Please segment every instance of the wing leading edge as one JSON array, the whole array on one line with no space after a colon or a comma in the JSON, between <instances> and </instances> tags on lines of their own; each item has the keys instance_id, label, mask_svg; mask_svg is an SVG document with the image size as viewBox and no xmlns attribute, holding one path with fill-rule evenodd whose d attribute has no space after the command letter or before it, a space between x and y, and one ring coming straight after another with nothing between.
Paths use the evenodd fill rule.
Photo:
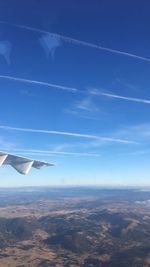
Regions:
<instances>
[{"instance_id":1,"label":"wing leading edge","mask_svg":"<svg viewBox=\"0 0 150 267\"><path fill-rule=\"evenodd\" d=\"M54 164L45 162L44 161L40 161L27 158L11 154L4 152L0 152L0 166L5 165L10 165L17 171L21 174L25 174L24 175L28 174L28 173L32 167L38 169L39 169L44 166L54 166Z\"/></svg>"}]
</instances>

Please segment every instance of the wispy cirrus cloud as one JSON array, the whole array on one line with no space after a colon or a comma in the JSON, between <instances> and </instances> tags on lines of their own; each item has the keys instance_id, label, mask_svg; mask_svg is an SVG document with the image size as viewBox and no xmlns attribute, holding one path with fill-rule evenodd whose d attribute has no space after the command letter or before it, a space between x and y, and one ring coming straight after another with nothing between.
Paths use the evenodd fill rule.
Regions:
<instances>
[{"instance_id":1,"label":"wispy cirrus cloud","mask_svg":"<svg viewBox=\"0 0 150 267\"><path fill-rule=\"evenodd\" d=\"M3 40L1 41L0 42L0 55L2 55L5 59L8 65L10 65L10 55L12 47L12 45L9 41Z\"/></svg>"},{"instance_id":2,"label":"wispy cirrus cloud","mask_svg":"<svg viewBox=\"0 0 150 267\"><path fill-rule=\"evenodd\" d=\"M101 91L96 89L92 89L90 92L90 94L98 96L103 96L109 98L115 99L128 101L140 103L146 104L150 104L150 100L148 99L146 99L131 97L118 95L113 93L109 93L101 92Z\"/></svg>"},{"instance_id":3,"label":"wispy cirrus cloud","mask_svg":"<svg viewBox=\"0 0 150 267\"><path fill-rule=\"evenodd\" d=\"M7 139L2 136L0 136L0 145L1 149L7 149L7 150L15 148L15 144L14 143L7 140L5 140Z\"/></svg>"},{"instance_id":4,"label":"wispy cirrus cloud","mask_svg":"<svg viewBox=\"0 0 150 267\"><path fill-rule=\"evenodd\" d=\"M62 45L62 41L61 41L60 37L53 37L48 34L44 34L39 40L39 42L43 49L45 53L47 59L48 59L50 54L53 59L55 54L56 49Z\"/></svg>"},{"instance_id":5,"label":"wispy cirrus cloud","mask_svg":"<svg viewBox=\"0 0 150 267\"><path fill-rule=\"evenodd\" d=\"M92 95L89 95L87 91L87 93L84 92L85 95L86 93L86 96L79 100L77 100L70 104L68 108L64 110L65 112L66 113L77 116L78 117L86 119L98 120L98 119L97 115L100 110L95 101L95 100Z\"/></svg>"},{"instance_id":6,"label":"wispy cirrus cloud","mask_svg":"<svg viewBox=\"0 0 150 267\"><path fill-rule=\"evenodd\" d=\"M75 108L82 111L91 112L89 113L93 112L92 113L97 111L99 110L95 103L93 103L93 100L91 96L88 96L82 99L83 100L77 101L75 103Z\"/></svg>"},{"instance_id":7,"label":"wispy cirrus cloud","mask_svg":"<svg viewBox=\"0 0 150 267\"><path fill-rule=\"evenodd\" d=\"M123 129L117 130L119 131L115 134L116 138L118 136L122 138L133 138L134 136L134 140L146 142L146 143L150 141L150 123L146 123L144 124L140 124L128 126L121 128Z\"/></svg>"},{"instance_id":8,"label":"wispy cirrus cloud","mask_svg":"<svg viewBox=\"0 0 150 267\"><path fill-rule=\"evenodd\" d=\"M150 154L150 150L145 150L147 149L143 150L137 150L130 152L126 153L127 155L134 156L141 156Z\"/></svg>"},{"instance_id":9,"label":"wispy cirrus cloud","mask_svg":"<svg viewBox=\"0 0 150 267\"><path fill-rule=\"evenodd\" d=\"M140 86L139 88L139 84L136 83L136 84L131 83L133 82L127 81L125 79L117 77L113 82L112 81L113 86L118 87L118 86L122 88L123 89L127 90L131 90L135 92L141 91Z\"/></svg>"},{"instance_id":10,"label":"wispy cirrus cloud","mask_svg":"<svg viewBox=\"0 0 150 267\"><path fill-rule=\"evenodd\" d=\"M32 97L41 98L41 94L40 96L37 92L37 94L35 93L31 93L29 90L25 89L20 89L20 95L28 97Z\"/></svg>"},{"instance_id":11,"label":"wispy cirrus cloud","mask_svg":"<svg viewBox=\"0 0 150 267\"><path fill-rule=\"evenodd\" d=\"M78 89L77 88L69 87L61 85L51 83L47 82L40 81L27 79L22 78L13 76L4 75L0 75L0 79L8 80L24 83L30 84L37 85L45 86L49 88L53 88L62 90L67 91L74 93L74 92L78 92Z\"/></svg>"},{"instance_id":12,"label":"wispy cirrus cloud","mask_svg":"<svg viewBox=\"0 0 150 267\"><path fill-rule=\"evenodd\" d=\"M93 49L97 49L99 50L108 52L113 54L120 55L133 58L134 59L140 60L148 62L150 62L150 58L137 55L133 53L129 53L124 51L119 50L106 47L105 47L91 43L84 41L68 37L55 33L50 32L36 28L24 25L19 24L15 24L11 23L11 24L4 21L0 21L0 24L12 25L13 26L21 29L28 30L35 32L41 33L43 34L47 34L53 38L59 38L63 41L74 45L79 45L84 47L88 47Z\"/></svg>"},{"instance_id":13,"label":"wispy cirrus cloud","mask_svg":"<svg viewBox=\"0 0 150 267\"><path fill-rule=\"evenodd\" d=\"M77 133L73 132L59 131L49 130L37 129L25 128L13 127L4 125L0 125L0 129L2 129L8 131L15 131L20 132L33 133L44 134L61 135L73 137L83 138L87 139L91 139L100 140L106 142L112 142L124 144L135 144L135 142L131 140L121 139L120 138L108 137L96 135L89 134Z\"/></svg>"}]
</instances>

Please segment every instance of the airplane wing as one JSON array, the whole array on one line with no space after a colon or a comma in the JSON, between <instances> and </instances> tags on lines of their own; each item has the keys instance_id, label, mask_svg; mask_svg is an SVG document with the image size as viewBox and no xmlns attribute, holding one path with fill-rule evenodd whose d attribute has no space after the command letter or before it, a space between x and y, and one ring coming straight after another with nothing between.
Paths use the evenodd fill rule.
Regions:
<instances>
[{"instance_id":1,"label":"airplane wing","mask_svg":"<svg viewBox=\"0 0 150 267\"><path fill-rule=\"evenodd\" d=\"M0 151L0 166L5 165L10 165L15 169L21 174L28 174L29 170L30 172L31 167L33 167L37 169L39 169L44 166L54 166L54 164L45 162L44 161L40 161L27 158L20 156L15 155Z\"/></svg>"}]
</instances>

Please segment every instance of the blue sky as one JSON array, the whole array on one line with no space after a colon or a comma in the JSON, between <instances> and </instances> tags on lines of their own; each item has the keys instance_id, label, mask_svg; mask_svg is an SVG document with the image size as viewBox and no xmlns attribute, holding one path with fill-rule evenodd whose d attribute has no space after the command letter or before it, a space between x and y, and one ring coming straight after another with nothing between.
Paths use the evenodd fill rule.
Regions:
<instances>
[{"instance_id":1,"label":"blue sky","mask_svg":"<svg viewBox=\"0 0 150 267\"><path fill-rule=\"evenodd\" d=\"M18 174L10 167L1 167L0 172L0 186L45 185L150 185L150 166L149 162L150 152L150 84L149 80L150 74L150 38L149 31L150 19L149 15L150 3L139 1L91 1L60 0L50 1L14 1L2 0L0 4L0 103L1 110L0 117L0 144L1 150L55 163L55 167L42 169L41 171L32 170L27 177Z\"/></svg>"}]
</instances>

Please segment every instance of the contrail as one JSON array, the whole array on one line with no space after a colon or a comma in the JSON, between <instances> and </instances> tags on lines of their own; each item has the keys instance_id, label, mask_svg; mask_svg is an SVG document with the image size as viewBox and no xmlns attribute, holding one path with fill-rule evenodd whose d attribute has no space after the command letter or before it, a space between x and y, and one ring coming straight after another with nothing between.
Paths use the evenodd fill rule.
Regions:
<instances>
[{"instance_id":1,"label":"contrail","mask_svg":"<svg viewBox=\"0 0 150 267\"><path fill-rule=\"evenodd\" d=\"M93 153L88 153L72 152L61 151L47 150L43 150L27 149L14 149L10 151L12 152L21 153L25 155L33 155L40 156L38 155L42 156L40 155L47 156L54 155L71 156L88 156L86 157L91 156L99 156L99 154Z\"/></svg>"},{"instance_id":2,"label":"contrail","mask_svg":"<svg viewBox=\"0 0 150 267\"><path fill-rule=\"evenodd\" d=\"M80 45L82 46L101 50L115 54L119 54L124 56L131 57L135 59L141 60L143 61L150 62L150 58L145 57L130 53L119 50L113 49L106 47L105 47L91 43L84 41L68 37L67 37L63 35L50 32L36 28L23 25L8 23L4 21L0 21L0 24L4 24L13 26L19 28L36 32L44 34L48 34L52 37L57 38L59 37L62 41L64 41L68 43L71 43L75 45Z\"/></svg>"},{"instance_id":3,"label":"contrail","mask_svg":"<svg viewBox=\"0 0 150 267\"><path fill-rule=\"evenodd\" d=\"M113 142L127 144L135 144L136 142L128 140L115 138L109 137L103 137L96 135L86 134L70 132L62 131L47 130L39 129L23 128L13 127L2 125L0 125L0 129L2 129L10 131L17 131L21 132L36 133L49 134L58 135L62 135L75 137L79 137L89 139L93 139L100 140L106 142Z\"/></svg>"},{"instance_id":4,"label":"contrail","mask_svg":"<svg viewBox=\"0 0 150 267\"><path fill-rule=\"evenodd\" d=\"M4 79L14 81L26 83L31 84L40 85L52 88L59 89L71 92L78 92L79 90L75 88L59 85L51 83L41 81L33 80L26 79L17 77L4 75L0 75L0 79Z\"/></svg>"},{"instance_id":5,"label":"contrail","mask_svg":"<svg viewBox=\"0 0 150 267\"><path fill-rule=\"evenodd\" d=\"M99 92L95 94L99 95L106 96L106 97L119 99L129 101L141 103L148 104L150 104L150 100L138 98L129 97L123 96L118 95L109 93L103 93Z\"/></svg>"},{"instance_id":6,"label":"contrail","mask_svg":"<svg viewBox=\"0 0 150 267\"><path fill-rule=\"evenodd\" d=\"M31 80L18 77L4 75L0 75L0 79L10 80L13 81L25 83L39 85L46 86L52 88L59 89L75 93L86 93L76 88L64 86L56 84L40 81L35 80ZM101 95L106 97L120 99L128 101L137 102L139 103L150 104L150 100L138 98L128 97L114 94L108 93L104 93L97 91L91 91L91 94L96 95Z\"/></svg>"}]
</instances>

